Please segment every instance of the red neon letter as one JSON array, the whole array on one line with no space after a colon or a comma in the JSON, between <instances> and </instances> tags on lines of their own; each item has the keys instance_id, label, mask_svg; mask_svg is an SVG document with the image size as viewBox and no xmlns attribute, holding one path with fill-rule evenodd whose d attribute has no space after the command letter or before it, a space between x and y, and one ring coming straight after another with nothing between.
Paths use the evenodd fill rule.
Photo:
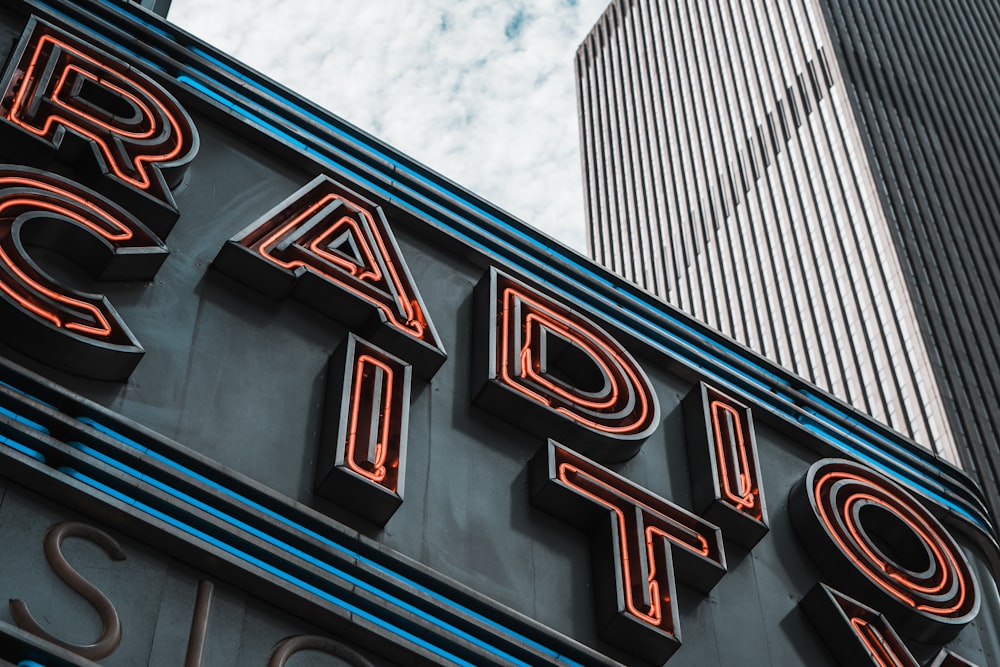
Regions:
<instances>
[{"instance_id":1,"label":"red neon letter","mask_svg":"<svg viewBox=\"0 0 1000 667\"><path fill-rule=\"evenodd\" d=\"M820 583L815 586L802 600L801 605L839 662L846 667L860 667L866 665L873 667L920 667L886 618L867 606Z\"/></svg>"},{"instance_id":2,"label":"red neon letter","mask_svg":"<svg viewBox=\"0 0 1000 667\"><path fill-rule=\"evenodd\" d=\"M635 455L643 442L658 426L658 402L649 380L633 357L611 336L581 314L492 268L476 288L476 359L478 376L475 381L476 401L505 420L518 413L517 422L540 434L567 441L588 456L606 462L625 460Z\"/></svg>"},{"instance_id":3,"label":"red neon letter","mask_svg":"<svg viewBox=\"0 0 1000 667\"><path fill-rule=\"evenodd\" d=\"M979 666L945 649L942 649L928 665L927 667L977 667Z\"/></svg>"},{"instance_id":4,"label":"red neon letter","mask_svg":"<svg viewBox=\"0 0 1000 667\"><path fill-rule=\"evenodd\" d=\"M663 664L679 646L681 639L673 574L675 563L685 582L704 592L710 591L727 570L721 534L718 528L668 501L654 495L624 478L550 440L531 462L532 503L591 532L600 633L603 639L634 653L652 664ZM614 541L608 542L609 522Z\"/></svg>"},{"instance_id":5,"label":"red neon letter","mask_svg":"<svg viewBox=\"0 0 1000 667\"><path fill-rule=\"evenodd\" d=\"M818 564L850 596L874 602L904 636L924 641L942 643L949 641L979 613L980 599L977 580L960 549L948 532L915 498L887 478L860 464L844 460L826 459L813 464L802 483L792 490L789 506L793 523L807 549Z\"/></svg>"},{"instance_id":6,"label":"red neon letter","mask_svg":"<svg viewBox=\"0 0 1000 667\"><path fill-rule=\"evenodd\" d=\"M99 162L98 174L107 174L113 181L126 186L113 193L116 200L123 201L118 195L141 194L137 201L153 199L156 205L143 211L130 204L131 209L147 218L165 206L168 212L155 231L165 238L176 217L176 208L168 186L177 184L197 151L198 137L190 118L174 98L153 80L115 58L37 19L33 19L28 25L6 74L0 110L0 117L22 131L39 138L54 149L76 150L68 140L73 137L89 143ZM91 164L80 175L94 172Z\"/></svg>"},{"instance_id":7,"label":"red neon letter","mask_svg":"<svg viewBox=\"0 0 1000 667\"><path fill-rule=\"evenodd\" d=\"M144 352L105 297L70 290L48 276L29 256L25 246L42 246L70 257L96 277L107 280L152 279L167 254L166 248L137 220L97 194L58 177L29 169L0 166L0 303L5 311L3 337L10 345L49 364L97 379L127 379Z\"/></svg>"},{"instance_id":8,"label":"red neon letter","mask_svg":"<svg viewBox=\"0 0 1000 667\"><path fill-rule=\"evenodd\" d=\"M364 328L366 337L410 362L420 376L430 379L444 361L445 353L380 208L325 176L320 176L226 243L216 259L215 267L274 298L281 298L294 290L295 297L353 329Z\"/></svg>"},{"instance_id":9,"label":"red neon letter","mask_svg":"<svg viewBox=\"0 0 1000 667\"><path fill-rule=\"evenodd\" d=\"M317 488L318 494L349 509L383 526L402 503L410 387L410 366L351 334L331 360L328 373L327 412L321 449Z\"/></svg>"},{"instance_id":10,"label":"red neon letter","mask_svg":"<svg viewBox=\"0 0 1000 667\"><path fill-rule=\"evenodd\" d=\"M691 478L696 511L722 529L726 535L749 549L768 532L767 513L760 483L760 473L752 418L749 408L700 382L684 401L684 409Z\"/></svg>"},{"instance_id":11,"label":"red neon letter","mask_svg":"<svg viewBox=\"0 0 1000 667\"><path fill-rule=\"evenodd\" d=\"M815 586L802 600L801 605L839 662L846 667L855 667L866 665L873 667L919 667L918 663L887 619L881 614L861 603L821 583ZM943 648L927 667L977 667L971 663Z\"/></svg>"}]
</instances>

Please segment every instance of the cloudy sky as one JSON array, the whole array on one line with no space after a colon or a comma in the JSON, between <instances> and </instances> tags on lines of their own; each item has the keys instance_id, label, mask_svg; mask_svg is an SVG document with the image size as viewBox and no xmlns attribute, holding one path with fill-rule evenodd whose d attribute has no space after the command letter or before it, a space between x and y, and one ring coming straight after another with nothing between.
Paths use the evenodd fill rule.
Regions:
<instances>
[{"instance_id":1,"label":"cloudy sky","mask_svg":"<svg viewBox=\"0 0 1000 667\"><path fill-rule=\"evenodd\" d=\"M173 0L170 20L455 181L574 248L584 251L585 243L573 59L577 47L608 4L606 0L194 0Z\"/></svg>"}]
</instances>

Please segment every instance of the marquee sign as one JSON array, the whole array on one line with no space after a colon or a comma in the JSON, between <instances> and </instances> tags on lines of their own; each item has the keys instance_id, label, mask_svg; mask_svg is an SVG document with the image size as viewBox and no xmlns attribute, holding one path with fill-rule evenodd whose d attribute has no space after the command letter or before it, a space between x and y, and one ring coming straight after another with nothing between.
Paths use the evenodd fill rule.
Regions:
<instances>
[{"instance_id":1,"label":"marquee sign","mask_svg":"<svg viewBox=\"0 0 1000 667\"><path fill-rule=\"evenodd\" d=\"M659 417L657 398L639 364L617 341L588 319L493 268L476 289L477 306L475 339L480 347L481 366L475 384L478 388L477 402L504 417L517 410L530 411L532 418L524 422L541 435L569 438L593 458L618 462L632 457L656 427Z\"/></svg>"},{"instance_id":2,"label":"marquee sign","mask_svg":"<svg viewBox=\"0 0 1000 667\"><path fill-rule=\"evenodd\" d=\"M95 276L115 280L152 280L168 253L163 243L130 213L76 182L30 168L11 165L0 169L0 234L0 284L8 333L6 342L53 365L96 378L125 379L141 358L144 350L112 306L102 295L84 294L56 282L31 258L30 245L68 255Z\"/></svg>"},{"instance_id":3,"label":"marquee sign","mask_svg":"<svg viewBox=\"0 0 1000 667\"><path fill-rule=\"evenodd\" d=\"M38 22L27 31L8 60L0 112L0 131L5 143L18 145L30 161L43 167L52 161L54 153L72 161L80 160L91 174L100 174L103 179L84 179L114 192L118 198L129 200L132 209L151 220L159 234L165 237L177 212L169 186L176 186L198 150L198 135L188 115L167 91L142 72L68 33L49 30Z\"/></svg>"},{"instance_id":4,"label":"marquee sign","mask_svg":"<svg viewBox=\"0 0 1000 667\"><path fill-rule=\"evenodd\" d=\"M0 588L10 601L0 613L0 663L17 665L266 664L431 665L673 665L696 664L989 665L998 657L997 538L969 478L902 440L651 301L564 250L533 242L523 228L382 145L285 93L135 8L81 0L36 0L0 8L0 26L9 35L0 109L0 283Z\"/></svg>"},{"instance_id":5,"label":"marquee sign","mask_svg":"<svg viewBox=\"0 0 1000 667\"><path fill-rule=\"evenodd\" d=\"M374 329L367 335L407 356L426 380L432 377L446 355L380 208L325 176L319 176L283 203L225 244L215 262L216 267L274 298L279 298L293 290L297 298L354 329Z\"/></svg>"}]
</instances>

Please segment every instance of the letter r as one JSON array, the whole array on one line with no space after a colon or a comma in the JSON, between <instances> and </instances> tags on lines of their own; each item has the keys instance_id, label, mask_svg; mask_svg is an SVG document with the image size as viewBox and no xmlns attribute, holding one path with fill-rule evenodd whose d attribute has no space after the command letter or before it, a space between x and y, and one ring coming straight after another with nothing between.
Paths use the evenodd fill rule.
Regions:
<instances>
[{"instance_id":1,"label":"letter r","mask_svg":"<svg viewBox=\"0 0 1000 667\"><path fill-rule=\"evenodd\" d=\"M23 154L45 154L37 145L38 140L73 161L81 145L88 146L98 161L98 171L116 184L125 196L136 200L151 199L163 220L148 223L164 239L177 213L169 187L177 185L198 148L198 135L188 114L162 86L114 57L38 19L31 20L4 77L0 117L15 128L6 132L8 143L25 142L25 135L36 137L36 144L23 145ZM101 190L107 179L86 183ZM91 163L80 174L95 172Z\"/></svg>"}]
</instances>

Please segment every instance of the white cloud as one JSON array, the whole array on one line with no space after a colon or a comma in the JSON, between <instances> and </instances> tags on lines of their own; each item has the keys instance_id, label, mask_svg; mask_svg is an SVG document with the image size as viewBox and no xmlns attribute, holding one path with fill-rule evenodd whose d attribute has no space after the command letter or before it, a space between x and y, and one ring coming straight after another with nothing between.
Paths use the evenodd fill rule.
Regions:
<instances>
[{"instance_id":1,"label":"white cloud","mask_svg":"<svg viewBox=\"0 0 1000 667\"><path fill-rule=\"evenodd\" d=\"M583 251L585 244L573 62L575 50L609 0L496 0L446 0L361 2L340 0L173 0L169 19L368 132L570 246Z\"/></svg>"}]
</instances>

